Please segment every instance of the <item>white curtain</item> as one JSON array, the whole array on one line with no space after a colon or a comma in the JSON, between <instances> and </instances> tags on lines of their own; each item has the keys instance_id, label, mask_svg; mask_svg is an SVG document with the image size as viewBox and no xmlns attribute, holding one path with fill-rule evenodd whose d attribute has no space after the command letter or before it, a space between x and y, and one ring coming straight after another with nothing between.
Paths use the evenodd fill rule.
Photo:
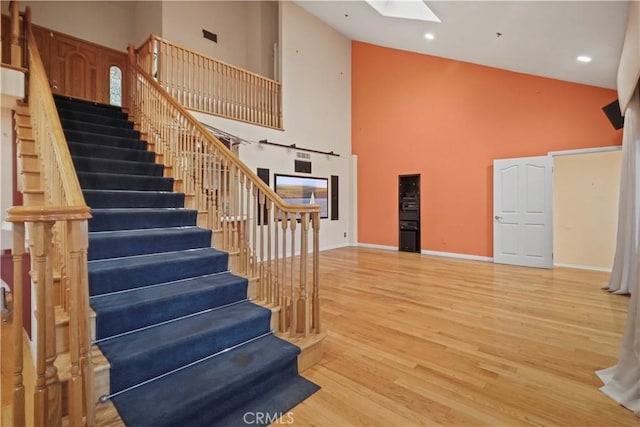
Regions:
<instances>
[{"instance_id":1,"label":"white curtain","mask_svg":"<svg viewBox=\"0 0 640 427\"><path fill-rule=\"evenodd\" d=\"M623 142L623 178L620 196L620 219L624 219L624 227L618 226L618 243L622 240L632 240L636 244L625 244L622 249L629 252L624 259L629 265L619 265L618 252L614 266L614 273L617 266L622 271L618 276L627 282L621 283L620 291L625 286L631 297L622 343L617 364L610 368L597 372L604 385L600 390L635 413L640 418L640 280L638 242L640 207L640 88L638 85L626 109ZM630 226L632 231L624 228ZM616 252L620 250L619 244ZM631 238L625 239L625 235ZM627 211L622 213L623 208Z\"/></svg>"},{"instance_id":2,"label":"white curtain","mask_svg":"<svg viewBox=\"0 0 640 427\"><path fill-rule=\"evenodd\" d=\"M612 272L609 283L606 289L617 294L631 294L631 289L638 281L638 255L640 227L640 150L639 146L640 130L638 115L638 90L636 90L628 105L625 117L622 151L622 161L616 249Z\"/></svg>"}]
</instances>

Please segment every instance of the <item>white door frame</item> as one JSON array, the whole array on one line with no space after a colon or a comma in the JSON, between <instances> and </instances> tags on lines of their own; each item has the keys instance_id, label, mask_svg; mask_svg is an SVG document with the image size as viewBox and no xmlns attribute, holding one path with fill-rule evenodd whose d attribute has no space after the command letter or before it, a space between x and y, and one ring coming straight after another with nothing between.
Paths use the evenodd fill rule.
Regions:
<instances>
[{"instance_id":1,"label":"white door frame","mask_svg":"<svg viewBox=\"0 0 640 427\"><path fill-rule=\"evenodd\" d=\"M584 154L604 152L615 151L620 151L622 148L622 146L606 146L600 147L579 149L561 150L548 152L547 154L550 158L551 156L552 168L554 163L554 157L559 156L563 156ZM554 206L553 204L555 188L554 182L552 179L551 184L551 195L552 199L551 201L552 219L554 215ZM552 221L551 237L552 251L554 247L554 242L553 223ZM493 159L496 160L502 160L500 159Z\"/></svg>"}]
</instances>

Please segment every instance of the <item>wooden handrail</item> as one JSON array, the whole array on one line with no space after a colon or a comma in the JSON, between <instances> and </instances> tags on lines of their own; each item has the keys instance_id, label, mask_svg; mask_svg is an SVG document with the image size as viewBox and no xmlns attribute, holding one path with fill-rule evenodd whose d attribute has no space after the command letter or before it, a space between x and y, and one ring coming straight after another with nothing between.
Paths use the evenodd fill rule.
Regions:
<instances>
[{"instance_id":1,"label":"wooden handrail","mask_svg":"<svg viewBox=\"0 0 640 427\"><path fill-rule=\"evenodd\" d=\"M43 122L47 124L51 134L51 140L56 142L52 146L52 154L58 168L63 200L51 202L62 202L66 205L86 205L69 151L66 144L66 140L53 98L49 83L41 57L37 48L37 44L29 21L25 25L28 48L29 66L29 98L37 94L42 101ZM31 8L27 7L28 14Z\"/></svg>"}]
</instances>

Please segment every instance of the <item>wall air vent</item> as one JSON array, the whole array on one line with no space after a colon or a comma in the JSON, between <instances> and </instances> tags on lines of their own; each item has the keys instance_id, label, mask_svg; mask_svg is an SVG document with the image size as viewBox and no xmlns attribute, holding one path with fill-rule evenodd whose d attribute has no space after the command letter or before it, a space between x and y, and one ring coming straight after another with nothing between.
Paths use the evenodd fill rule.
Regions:
<instances>
[{"instance_id":1,"label":"wall air vent","mask_svg":"<svg viewBox=\"0 0 640 427\"><path fill-rule=\"evenodd\" d=\"M217 34L211 32L204 29L202 30L203 34L203 37L215 43L217 43Z\"/></svg>"}]
</instances>

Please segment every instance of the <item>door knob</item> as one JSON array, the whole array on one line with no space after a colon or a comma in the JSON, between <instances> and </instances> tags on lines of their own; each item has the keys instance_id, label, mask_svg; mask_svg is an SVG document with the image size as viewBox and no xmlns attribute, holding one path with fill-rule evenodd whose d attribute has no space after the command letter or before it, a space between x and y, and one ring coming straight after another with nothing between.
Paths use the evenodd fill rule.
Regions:
<instances>
[{"instance_id":1,"label":"door knob","mask_svg":"<svg viewBox=\"0 0 640 427\"><path fill-rule=\"evenodd\" d=\"M494 219L497 221L501 221L502 219L502 217L498 215L495 215Z\"/></svg>"},{"instance_id":2,"label":"door knob","mask_svg":"<svg viewBox=\"0 0 640 427\"><path fill-rule=\"evenodd\" d=\"M57 81L52 81L51 86L54 89L58 89L58 85Z\"/></svg>"}]
</instances>

